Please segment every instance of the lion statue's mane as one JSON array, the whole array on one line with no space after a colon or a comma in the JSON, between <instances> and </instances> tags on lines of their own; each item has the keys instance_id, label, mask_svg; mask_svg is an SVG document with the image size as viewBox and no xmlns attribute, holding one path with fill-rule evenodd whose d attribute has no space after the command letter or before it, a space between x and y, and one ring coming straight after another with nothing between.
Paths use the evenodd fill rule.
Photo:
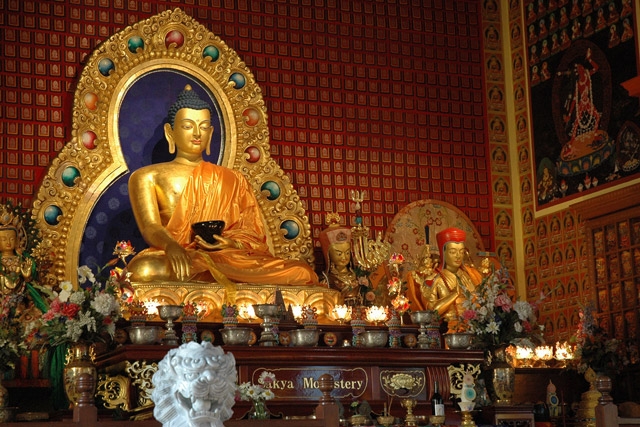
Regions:
<instances>
[{"instance_id":1,"label":"lion statue's mane","mask_svg":"<svg viewBox=\"0 0 640 427\"><path fill-rule=\"evenodd\" d=\"M155 405L154 418L166 427L187 426L192 427L223 427L223 422L232 417L235 399L237 376L235 358L231 353L224 353L220 347L215 347L209 342L190 342L170 350L159 363L157 372L152 377L154 388L151 397Z\"/></svg>"}]
</instances>

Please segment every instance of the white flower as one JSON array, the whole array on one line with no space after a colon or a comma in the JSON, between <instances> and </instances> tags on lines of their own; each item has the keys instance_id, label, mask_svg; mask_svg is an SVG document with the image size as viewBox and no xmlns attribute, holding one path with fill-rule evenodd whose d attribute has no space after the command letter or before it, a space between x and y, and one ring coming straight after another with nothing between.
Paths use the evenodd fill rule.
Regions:
<instances>
[{"instance_id":1,"label":"white flower","mask_svg":"<svg viewBox=\"0 0 640 427\"><path fill-rule=\"evenodd\" d=\"M86 297L83 291L78 291L72 293L69 298L69 302L76 304L81 306L84 302L86 298Z\"/></svg>"},{"instance_id":2,"label":"white flower","mask_svg":"<svg viewBox=\"0 0 640 427\"><path fill-rule=\"evenodd\" d=\"M262 398L265 400L270 400L274 398L275 396L275 395L271 389L266 389L262 394Z\"/></svg>"},{"instance_id":3,"label":"white flower","mask_svg":"<svg viewBox=\"0 0 640 427\"><path fill-rule=\"evenodd\" d=\"M261 374L258 379L258 383L263 385L268 384L273 384L274 381L275 383L276 378L275 374L272 372L264 370Z\"/></svg>"},{"instance_id":4,"label":"white flower","mask_svg":"<svg viewBox=\"0 0 640 427\"><path fill-rule=\"evenodd\" d=\"M66 323L66 336L73 342L77 342L82 334L82 326L78 320L72 319L68 319Z\"/></svg>"},{"instance_id":5,"label":"white flower","mask_svg":"<svg viewBox=\"0 0 640 427\"><path fill-rule=\"evenodd\" d=\"M58 295L58 299L63 303L67 302L71 294L70 292L62 290Z\"/></svg>"},{"instance_id":6,"label":"white flower","mask_svg":"<svg viewBox=\"0 0 640 427\"><path fill-rule=\"evenodd\" d=\"M66 302L69 298L70 295L73 290L73 286L71 282L67 281L64 281L60 283L61 292L58 295L59 300L62 302Z\"/></svg>"},{"instance_id":7,"label":"white flower","mask_svg":"<svg viewBox=\"0 0 640 427\"><path fill-rule=\"evenodd\" d=\"M478 315L482 317L486 317L488 313L489 310L488 309L486 306L480 306L477 311Z\"/></svg>"},{"instance_id":8,"label":"white flower","mask_svg":"<svg viewBox=\"0 0 640 427\"><path fill-rule=\"evenodd\" d=\"M497 335L499 331L499 325L493 320L488 323L486 328L486 332L492 334Z\"/></svg>"},{"instance_id":9,"label":"white flower","mask_svg":"<svg viewBox=\"0 0 640 427\"><path fill-rule=\"evenodd\" d=\"M258 393L255 387L253 386L252 386L247 389L246 393L249 399L254 399L256 398Z\"/></svg>"},{"instance_id":10,"label":"white flower","mask_svg":"<svg viewBox=\"0 0 640 427\"><path fill-rule=\"evenodd\" d=\"M517 301L514 305L514 309L518 314L519 319L524 321L529 319L533 317L533 309L531 305L527 302L523 301Z\"/></svg>"},{"instance_id":11,"label":"white flower","mask_svg":"<svg viewBox=\"0 0 640 427\"><path fill-rule=\"evenodd\" d=\"M87 331L92 332L97 332L96 319L93 317L91 312L87 311L88 312L80 312L78 315L78 322L80 327L84 327Z\"/></svg>"},{"instance_id":12,"label":"white flower","mask_svg":"<svg viewBox=\"0 0 640 427\"><path fill-rule=\"evenodd\" d=\"M91 301L90 305L95 311L104 316L109 316L114 310L114 298L110 295L106 293L101 293L96 295L93 301Z\"/></svg>"},{"instance_id":13,"label":"white flower","mask_svg":"<svg viewBox=\"0 0 640 427\"><path fill-rule=\"evenodd\" d=\"M523 328L520 322L515 322L514 325L514 330L519 333L521 333L523 330Z\"/></svg>"},{"instance_id":14,"label":"white flower","mask_svg":"<svg viewBox=\"0 0 640 427\"><path fill-rule=\"evenodd\" d=\"M93 272L88 266L84 265L79 267L78 268L78 280L80 284L84 284L87 280L91 283L95 283L96 280Z\"/></svg>"}]
</instances>

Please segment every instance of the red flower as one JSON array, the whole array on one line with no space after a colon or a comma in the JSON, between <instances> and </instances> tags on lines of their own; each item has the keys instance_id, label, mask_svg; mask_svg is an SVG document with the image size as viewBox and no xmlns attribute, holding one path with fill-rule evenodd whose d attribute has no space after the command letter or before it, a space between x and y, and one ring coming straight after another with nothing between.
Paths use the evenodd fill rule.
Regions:
<instances>
[{"instance_id":1,"label":"red flower","mask_svg":"<svg viewBox=\"0 0 640 427\"><path fill-rule=\"evenodd\" d=\"M62 316L66 317L70 319L75 317L80 310L81 307L79 305L71 303L68 303L63 306L60 312Z\"/></svg>"}]
</instances>

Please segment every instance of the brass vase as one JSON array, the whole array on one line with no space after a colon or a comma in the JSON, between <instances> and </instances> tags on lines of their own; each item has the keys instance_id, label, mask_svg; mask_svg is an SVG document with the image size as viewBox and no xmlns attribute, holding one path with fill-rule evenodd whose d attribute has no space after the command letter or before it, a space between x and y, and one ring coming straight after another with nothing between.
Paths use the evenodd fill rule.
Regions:
<instances>
[{"instance_id":1,"label":"brass vase","mask_svg":"<svg viewBox=\"0 0 640 427\"><path fill-rule=\"evenodd\" d=\"M63 371L63 385L66 396L72 407L76 405L80 394L77 390L77 384L79 376L85 373L90 374L93 378L94 390L97 383L97 370L94 361L94 355L91 343L84 342L71 344L67 352L65 360L65 365ZM93 394L95 395L95 389Z\"/></svg>"},{"instance_id":2,"label":"brass vase","mask_svg":"<svg viewBox=\"0 0 640 427\"><path fill-rule=\"evenodd\" d=\"M500 347L492 351L491 357L491 362L485 372L485 381L487 386L487 390L494 405L511 405L515 387L515 368L507 361L506 348Z\"/></svg>"}]
</instances>

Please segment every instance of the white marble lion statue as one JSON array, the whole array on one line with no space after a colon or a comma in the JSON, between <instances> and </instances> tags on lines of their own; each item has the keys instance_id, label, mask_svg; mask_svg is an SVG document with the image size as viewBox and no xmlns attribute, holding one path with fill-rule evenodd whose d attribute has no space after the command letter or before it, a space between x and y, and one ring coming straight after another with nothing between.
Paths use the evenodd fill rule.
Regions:
<instances>
[{"instance_id":1,"label":"white marble lion statue","mask_svg":"<svg viewBox=\"0 0 640 427\"><path fill-rule=\"evenodd\" d=\"M191 427L223 427L223 422L232 417L235 398L237 376L235 358L231 353L224 353L220 347L215 347L209 342L190 342L170 350L159 363L157 372L152 377L154 388L151 397L155 405L154 418L166 427L186 426Z\"/></svg>"}]
</instances>

